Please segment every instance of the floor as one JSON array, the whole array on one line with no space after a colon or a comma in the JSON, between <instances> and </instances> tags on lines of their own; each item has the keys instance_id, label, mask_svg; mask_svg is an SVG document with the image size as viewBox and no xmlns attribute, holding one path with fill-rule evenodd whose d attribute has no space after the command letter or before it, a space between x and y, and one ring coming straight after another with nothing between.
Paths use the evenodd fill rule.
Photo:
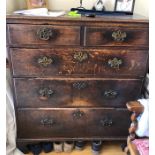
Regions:
<instances>
[{"instance_id":1,"label":"floor","mask_svg":"<svg viewBox=\"0 0 155 155\"><path fill-rule=\"evenodd\" d=\"M126 153L122 152L120 145L122 143L118 142L105 142L102 147L102 149L100 153L100 155L126 155ZM43 152L39 155L92 155L91 148L91 146L89 145L87 145L84 150L80 151L74 150L70 153L63 153L65 152L61 153L57 153L53 152L49 153L43 153ZM29 155L33 155L31 154L26 154Z\"/></svg>"}]
</instances>

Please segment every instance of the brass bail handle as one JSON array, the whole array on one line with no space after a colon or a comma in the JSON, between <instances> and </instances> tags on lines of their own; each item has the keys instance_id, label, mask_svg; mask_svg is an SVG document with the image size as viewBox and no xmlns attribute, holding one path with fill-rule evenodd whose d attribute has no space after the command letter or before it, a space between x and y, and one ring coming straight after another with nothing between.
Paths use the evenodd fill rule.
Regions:
<instances>
[{"instance_id":1,"label":"brass bail handle","mask_svg":"<svg viewBox=\"0 0 155 155\"><path fill-rule=\"evenodd\" d=\"M84 116L84 112L80 110L75 110L77 111L74 111L72 115L73 115L73 119L79 119L83 117Z\"/></svg>"},{"instance_id":2,"label":"brass bail handle","mask_svg":"<svg viewBox=\"0 0 155 155\"><path fill-rule=\"evenodd\" d=\"M120 30L118 30L113 32L112 33L112 38L116 41L120 42L124 41L127 36L127 33Z\"/></svg>"},{"instance_id":3,"label":"brass bail handle","mask_svg":"<svg viewBox=\"0 0 155 155\"><path fill-rule=\"evenodd\" d=\"M40 40L45 40L45 41L50 39L51 37L52 39L53 33L53 29L51 28L43 27L37 30L37 35Z\"/></svg>"},{"instance_id":4,"label":"brass bail handle","mask_svg":"<svg viewBox=\"0 0 155 155\"><path fill-rule=\"evenodd\" d=\"M49 88L43 88L39 89L39 94L41 99L45 99L49 98L54 94L54 90L53 90Z\"/></svg>"},{"instance_id":5,"label":"brass bail handle","mask_svg":"<svg viewBox=\"0 0 155 155\"><path fill-rule=\"evenodd\" d=\"M80 63L83 62L88 59L88 53L83 51L78 51L80 52L76 52L73 57L74 59Z\"/></svg>"},{"instance_id":6,"label":"brass bail handle","mask_svg":"<svg viewBox=\"0 0 155 155\"><path fill-rule=\"evenodd\" d=\"M42 118L44 119L40 119L42 120L40 121L42 125L47 126L53 126L55 123L53 119L54 118Z\"/></svg>"},{"instance_id":7,"label":"brass bail handle","mask_svg":"<svg viewBox=\"0 0 155 155\"><path fill-rule=\"evenodd\" d=\"M38 58L38 62L37 60L38 64L39 64L43 66L44 67L46 67L54 62L55 61L51 58L46 56L42 56L44 57Z\"/></svg>"},{"instance_id":8,"label":"brass bail handle","mask_svg":"<svg viewBox=\"0 0 155 155\"><path fill-rule=\"evenodd\" d=\"M113 120L111 118L107 117L104 118L100 120L100 124L104 127L111 127L113 124Z\"/></svg>"},{"instance_id":9,"label":"brass bail handle","mask_svg":"<svg viewBox=\"0 0 155 155\"><path fill-rule=\"evenodd\" d=\"M80 90L81 90L87 87L87 83L85 82L80 81L78 82L73 83L73 88Z\"/></svg>"},{"instance_id":10,"label":"brass bail handle","mask_svg":"<svg viewBox=\"0 0 155 155\"><path fill-rule=\"evenodd\" d=\"M112 99L117 97L118 96L118 92L113 90L106 90L104 93L104 97L108 99Z\"/></svg>"},{"instance_id":11,"label":"brass bail handle","mask_svg":"<svg viewBox=\"0 0 155 155\"><path fill-rule=\"evenodd\" d=\"M109 59L108 61L108 65L112 68L119 69L122 64L123 64L123 60L115 57L113 59Z\"/></svg>"}]
</instances>

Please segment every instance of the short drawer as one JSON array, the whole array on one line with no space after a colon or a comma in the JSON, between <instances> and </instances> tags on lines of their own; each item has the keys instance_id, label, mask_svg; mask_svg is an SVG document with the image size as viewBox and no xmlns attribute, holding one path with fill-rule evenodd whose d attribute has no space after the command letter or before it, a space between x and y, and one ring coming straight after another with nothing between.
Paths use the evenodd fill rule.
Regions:
<instances>
[{"instance_id":1,"label":"short drawer","mask_svg":"<svg viewBox=\"0 0 155 155\"><path fill-rule=\"evenodd\" d=\"M39 25L13 24L9 24L8 26L7 24L8 32L8 43L11 45L36 45L37 47L41 45L50 45L48 46L57 45L80 45L80 27L78 26L61 26L43 25Z\"/></svg>"},{"instance_id":2,"label":"short drawer","mask_svg":"<svg viewBox=\"0 0 155 155\"><path fill-rule=\"evenodd\" d=\"M66 49L56 48L58 49L53 49L10 49L11 58L13 70L13 76L28 76L39 77L37 76L46 77L52 76L55 77L64 77L62 76L71 77L120 77L144 77L146 70L148 58L148 50L129 50L107 49L74 49L70 48Z\"/></svg>"},{"instance_id":3,"label":"short drawer","mask_svg":"<svg viewBox=\"0 0 155 155\"><path fill-rule=\"evenodd\" d=\"M148 28L136 28L124 27L126 28L120 27L99 27L86 27L85 30L85 45L88 46L146 46L146 47L148 46L149 36Z\"/></svg>"},{"instance_id":4,"label":"short drawer","mask_svg":"<svg viewBox=\"0 0 155 155\"><path fill-rule=\"evenodd\" d=\"M19 139L38 138L36 139L49 138L104 138L116 138L127 137L128 133L128 129L130 124L130 116L128 111L127 110L119 109L99 109L95 108L91 109L87 108L76 109L72 108L66 109L67 108L63 109L50 109L42 110L44 109L32 110L25 110L25 109L17 111L17 131L17 135Z\"/></svg>"},{"instance_id":5,"label":"short drawer","mask_svg":"<svg viewBox=\"0 0 155 155\"><path fill-rule=\"evenodd\" d=\"M47 108L56 107L60 108L67 107L119 107L125 107L126 102L140 98L142 82L143 81L134 79L100 79L73 79L51 79L53 78L47 79L34 79L28 78L24 79L17 78L19 79L14 79L15 91L15 95L16 99L17 107L26 108Z\"/></svg>"}]
</instances>

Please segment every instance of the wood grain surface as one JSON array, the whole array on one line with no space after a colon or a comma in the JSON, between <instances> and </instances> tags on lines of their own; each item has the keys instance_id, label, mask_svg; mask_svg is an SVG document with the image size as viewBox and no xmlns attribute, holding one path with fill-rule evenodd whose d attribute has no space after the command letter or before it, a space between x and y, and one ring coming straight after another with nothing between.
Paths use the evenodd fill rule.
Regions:
<instances>
[{"instance_id":1,"label":"wood grain surface","mask_svg":"<svg viewBox=\"0 0 155 155\"><path fill-rule=\"evenodd\" d=\"M128 129L130 122L130 116L125 106L125 102L136 99L140 95L143 89L143 81L148 69L148 37L149 23L147 19L136 15L130 16L107 16L91 18L84 17L74 18L66 16L54 18L50 17L39 17L16 15L7 16L7 46L9 58L9 63L12 71L14 86L14 99L16 108L17 128L17 147L26 143L41 142L51 140L75 140L79 139L92 140L95 138L97 140L125 140L128 134ZM86 150L83 155L91 154L89 145ZM116 151L112 155L117 155ZM110 155L110 153L104 153Z\"/></svg>"},{"instance_id":2,"label":"wood grain surface","mask_svg":"<svg viewBox=\"0 0 155 155\"><path fill-rule=\"evenodd\" d=\"M75 107L73 108L80 107L107 107L124 108L127 106L124 104L130 100L135 100L139 98L141 94L141 89L142 81L135 79L136 80L130 79L101 79L93 78L95 79L90 78L85 79L81 78L74 78L70 79L66 78L44 79L46 78L17 78L14 79L15 91L16 103L16 107L21 108L60 108ZM48 95L48 93L50 94L50 90L52 94Z\"/></svg>"},{"instance_id":3,"label":"wood grain surface","mask_svg":"<svg viewBox=\"0 0 155 155\"><path fill-rule=\"evenodd\" d=\"M143 50L113 49L114 48L108 49L91 49L83 48L85 49L77 48L54 48L52 49L11 49L10 52L12 61L13 73L14 76L32 76L39 77L37 76L46 77L65 77L105 77L111 78L117 77L143 77L145 74L148 58L148 50ZM38 59L43 59L44 56L48 59L52 59L52 62L44 66L40 63L38 63ZM122 62L113 66L109 63L113 61L117 61L113 63Z\"/></svg>"}]
</instances>

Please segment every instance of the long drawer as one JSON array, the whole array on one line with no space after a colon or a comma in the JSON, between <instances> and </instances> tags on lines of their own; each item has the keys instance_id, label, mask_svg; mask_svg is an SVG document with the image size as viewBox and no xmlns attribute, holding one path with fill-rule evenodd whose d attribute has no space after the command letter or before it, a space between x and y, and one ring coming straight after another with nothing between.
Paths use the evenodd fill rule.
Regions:
<instances>
[{"instance_id":1,"label":"long drawer","mask_svg":"<svg viewBox=\"0 0 155 155\"><path fill-rule=\"evenodd\" d=\"M149 37L148 34L148 28L139 28L121 27L86 27L85 30L85 45L88 46L132 46L130 47L135 46L146 46L147 48L148 44Z\"/></svg>"},{"instance_id":2,"label":"long drawer","mask_svg":"<svg viewBox=\"0 0 155 155\"><path fill-rule=\"evenodd\" d=\"M141 93L141 88L142 82L141 80L131 79L88 79L79 78L71 79L65 78L67 79L57 78L55 79L51 78L47 79L41 78L18 78L14 80L15 92L17 107L28 108L38 108L43 107L41 108L47 107L45 108L58 107L60 108L65 107L125 107L126 102L130 100L134 100L139 98Z\"/></svg>"},{"instance_id":3,"label":"long drawer","mask_svg":"<svg viewBox=\"0 0 155 155\"><path fill-rule=\"evenodd\" d=\"M62 76L71 77L113 77L111 78L118 77L143 77L145 74L148 58L148 50L133 50L103 49L74 49L70 48L64 49L60 48L46 49L14 49L10 49L13 71L13 76L34 76L38 77L39 76L44 77L48 76L57 77L64 77Z\"/></svg>"},{"instance_id":4,"label":"long drawer","mask_svg":"<svg viewBox=\"0 0 155 155\"><path fill-rule=\"evenodd\" d=\"M55 45L80 45L80 29L82 29L78 26L64 26L46 25L39 25L13 24L9 24L7 25L8 35L8 43L11 45L37 45L35 46L44 45L52 46Z\"/></svg>"},{"instance_id":5,"label":"long drawer","mask_svg":"<svg viewBox=\"0 0 155 155\"><path fill-rule=\"evenodd\" d=\"M33 109L28 110L24 109L22 110L18 110L17 113L18 127L17 125L18 137L19 139L26 138L35 138L39 139L44 138L98 138L105 137L103 138L108 138L126 137L128 134L128 129L130 122L129 118L130 118L129 112L127 110L119 109L104 109L100 108L100 109L95 108L91 109L87 108L76 109L72 108L66 109L58 109L54 108L56 109L47 109L31 110Z\"/></svg>"}]
</instances>

